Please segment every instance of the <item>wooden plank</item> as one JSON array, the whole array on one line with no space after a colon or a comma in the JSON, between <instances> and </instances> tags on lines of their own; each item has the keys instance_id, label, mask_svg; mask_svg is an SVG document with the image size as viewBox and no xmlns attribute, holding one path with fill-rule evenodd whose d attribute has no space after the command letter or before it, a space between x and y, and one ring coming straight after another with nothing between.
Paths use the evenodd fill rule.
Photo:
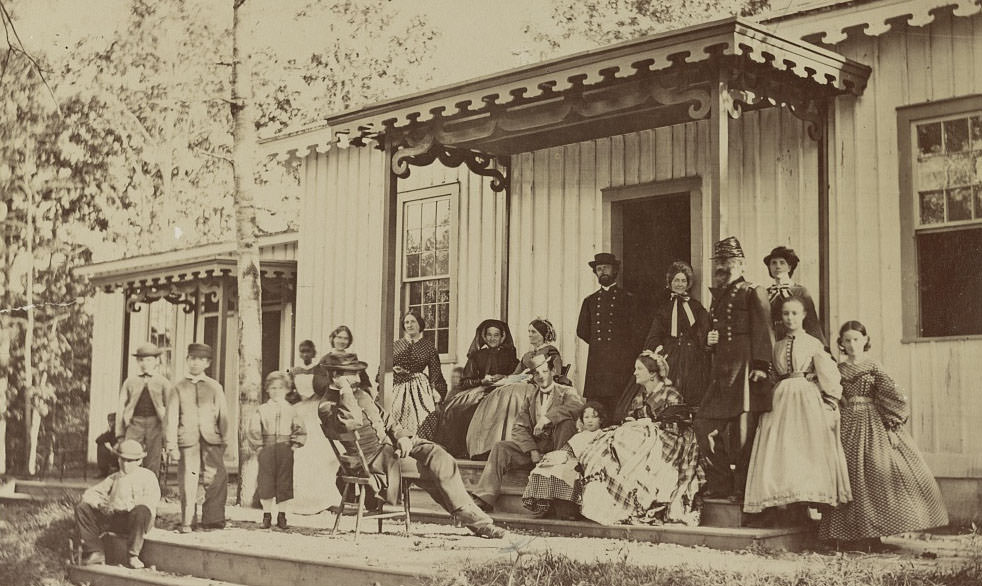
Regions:
<instances>
[{"instance_id":1,"label":"wooden plank","mask_svg":"<svg viewBox=\"0 0 982 586\"><path fill-rule=\"evenodd\" d=\"M729 147L729 136L728 115L722 108L723 94L728 90L722 80L713 86L710 122L710 147L709 151L711 199L710 204L710 232L712 241L718 241L721 237L721 227L725 225L721 216L724 203L729 199L724 192L729 189Z\"/></svg>"},{"instance_id":2,"label":"wooden plank","mask_svg":"<svg viewBox=\"0 0 982 586\"><path fill-rule=\"evenodd\" d=\"M633 185L640 182L640 166L639 162L640 152L640 138L638 133L630 133L623 136L624 144L624 184Z\"/></svg>"},{"instance_id":3,"label":"wooden plank","mask_svg":"<svg viewBox=\"0 0 982 586\"><path fill-rule=\"evenodd\" d=\"M698 138L698 126L696 122L689 122L684 125L685 129L685 142L686 146L685 153L685 176L694 176L698 174L698 149L699 145Z\"/></svg>"},{"instance_id":4,"label":"wooden plank","mask_svg":"<svg viewBox=\"0 0 982 586\"><path fill-rule=\"evenodd\" d=\"M670 140L672 156L671 178L680 178L686 176L686 155L687 151L686 136L686 124L677 124L670 127L671 132L671 136Z\"/></svg>"},{"instance_id":5,"label":"wooden plank","mask_svg":"<svg viewBox=\"0 0 982 586\"><path fill-rule=\"evenodd\" d=\"M767 235L767 241L775 241L772 235L781 233L785 219L777 204L777 195L780 189L779 176L781 171L780 150L781 141L780 136L782 130L780 112L777 108L770 108L759 111L758 121L759 131L759 180L755 207L761 215L754 234ZM768 221L761 221L765 216ZM753 243L748 242L745 247Z\"/></svg>"},{"instance_id":6,"label":"wooden plank","mask_svg":"<svg viewBox=\"0 0 982 586\"><path fill-rule=\"evenodd\" d=\"M396 328L395 306L398 293L396 280L398 272L395 264L400 261L396 257L397 244L400 228L397 224L398 194L398 180L392 172L390 163L396 148L386 136L384 166L380 169L383 174L381 237L382 260L380 273L381 299L379 311L380 334L378 338L380 371L385 374L392 370L392 335ZM387 398L381 393L383 404ZM383 393L388 390L383 388Z\"/></svg>"},{"instance_id":7,"label":"wooden plank","mask_svg":"<svg viewBox=\"0 0 982 586\"><path fill-rule=\"evenodd\" d=\"M672 179L672 173L674 153L674 146L672 142L672 131L671 127L661 127L654 130L656 160L654 162L655 170L655 174L654 178L660 181Z\"/></svg>"},{"instance_id":8,"label":"wooden plank","mask_svg":"<svg viewBox=\"0 0 982 586\"><path fill-rule=\"evenodd\" d=\"M603 236L602 229L596 228L602 220L602 191L600 186L608 181L609 173L609 139L581 143L579 174L579 193L578 200L581 206L579 217L579 242L577 260L581 263L585 263L599 251L599 245ZM575 346L569 349L570 357L565 360L574 364L569 376L574 383L574 387L582 391L585 369L577 350L581 343L574 341ZM577 285L572 288L578 297L592 286L594 279L585 266L580 263L580 270L573 273L577 278L568 281ZM572 311L578 311L582 299L574 299Z\"/></svg>"},{"instance_id":9,"label":"wooden plank","mask_svg":"<svg viewBox=\"0 0 982 586\"><path fill-rule=\"evenodd\" d=\"M720 202L725 223L721 227L721 234L729 235L734 233L746 249L747 239L752 235L746 229L744 223L745 215L753 215L755 210L749 210L748 214L744 209L744 197L745 193L742 185L743 171L742 166L744 157L743 153L745 136L743 130L746 126L747 119L728 120L730 140L728 146L729 176L729 188L724 193L726 199Z\"/></svg>"},{"instance_id":10,"label":"wooden plank","mask_svg":"<svg viewBox=\"0 0 982 586\"><path fill-rule=\"evenodd\" d=\"M904 28L909 33L904 36L907 42L907 61L898 65L906 66L908 74L908 82L907 93L909 97L909 103L919 103L927 101L934 95L930 85L933 78L931 70L932 65L929 56L929 46L930 42L927 29L907 26Z\"/></svg>"},{"instance_id":11,"label":"wooden plank","mask_svg":"<svg viewBox=\"0 0 982 586\"><path fill-rule=\"evenodd\" d=\"M610 169L610 177L609 186L621 186L625 185L625 148L623 135L610 137L611 145L611 151L610 158L611 162Z\"/></svg>"},{"instance_id":12,"label":"wooden plank","mask_svg":"<svg viewBox=\"0 0 982 586\"><path fill-rule=\"evenodd\" d=\"M954 96L954 77L958 73L952 70L953 61L952 38L952 18L950 12L940 10L935 12L935 20L926 27L930 41L930 57L932 81L932 92L931 96L934 101Z\"/></svg>"},{"instance_id":13,"label":"wooden plank","mask_svg":"<svg viewBox=\"0 0 982 586\"><path fill-rule=\"evenodd\" d=\"M649 130L644 130L637 133L639 149L639 156L637 161L638 169L637 175L639 183L646 183L656 180L656 167L658 164L658 159L665 156L666 152L659 145L656 149L655 140L655 131Z\"/></svg>"},{"instance_id":14,"label":"wooden plank","mask_svg":"<svg viewBox=\"0 0 982 586\"><path fill-rule=\"evenodd\" d=\"M558 282L571 285L558 287L555 298L561 305L554 310L562 314L562 334L569 342L564 348L575 348L575 330L580 300L578 287L572 286L576 281L571 276L586 272L585 259L580 258L577 252L582 240L592 240L591 234L583 234L579 233L580 216L585 213L585 206L589 206L589 199L584 203L584 192L580 189L581 143L566 145L563 151L564 163L561 180L563 197L562 248L562 261L553 264L561 268L561 274L557 275ZM564 362L569 363L575 358L567 352L563 355Z\"/></svg>"},{"instance_id":15,"label":"wooden plank","mask_svg":"<svg viewBox=\"0 0 982 586\"><path fill-rule=\"evenodd\" d=\"M564 174L565 170L564 147L554 147L547 150L548 158L546 216L542 218L547 227L548 239L546 246L541 250L542 254L537 256L537 266L541 266L543 270L537 274L546 276L550 283L562 283L565 277L562 262L562 254L556 259L553 251L564 251L564 230L565 219ZM561 350L566 334L565 313L562 306L562 296L553 293L545 296L545 309L548 317L557 329Z\"/></svg>"},{"instance_id":16,"label":"wooden plank","mask_svg":"<svg viewBox=\"0 0 982 586\"><path fill-rule=\"evenodd\" d=\"M973 37L973 21L978 21L978 17L970 19L966 18L955 18L951 20L951 26L952 60L949 65L950 74L953 78L953 95L966 95L975 92L976 77L978 73L975 68L974 49L982 43L982 36ZM978 62L978 66L982 68L982 62Z\"/></svg>"}]
</instances>

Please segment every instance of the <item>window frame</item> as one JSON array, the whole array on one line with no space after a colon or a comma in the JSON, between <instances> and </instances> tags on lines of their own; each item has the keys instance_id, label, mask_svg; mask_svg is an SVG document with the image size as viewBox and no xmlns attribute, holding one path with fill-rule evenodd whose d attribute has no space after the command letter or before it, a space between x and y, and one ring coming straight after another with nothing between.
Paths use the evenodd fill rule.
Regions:
<instances>
[{"instance_id":1,"label":"window frame","mask_svg":"<svg viewBox=\"0 0 982 586\"><path fill-rule=\"evenodd\" d=\"M982 111L982 93L897 108L897 122L900 226L901 250L901 281L903 342L908 343L932 340L951 341L969 339L982 339L982 334L958 334L939 336L922 336L921 295L921 270L918 260L917 238L919 234L978 229L982 229L982 222L978 219L945 222L937 225L922 225L920 219L920 199L915 179L915 148L918 124L942 121Z\"/></svg>"},{"instance_id":2,"label":"window frame","mask_svg":"<svg viewBox=\"0 0 982 586\"><path fill-rule=\"evenodd\" d=\"M460 184L455 182L398 193L396 221L398 233L396 250L397 268L397 290L395 311L396 317L394 337L398 338L401 334L401 326L399 320L408 306L408 283L421 282L428 279L421 277L408 278L405 273L405 260L404 256L406 228L404 222L404 212L407 205L431 199L447 198L449 202L449 234L448 257L449 271L444 278L449 280L448 337L448 352L439 354L442 364L456 363L458 298L458 248L460 224L459 210ZM434 339L434 346L438 342Z\"/></svg>"}]
</instances>

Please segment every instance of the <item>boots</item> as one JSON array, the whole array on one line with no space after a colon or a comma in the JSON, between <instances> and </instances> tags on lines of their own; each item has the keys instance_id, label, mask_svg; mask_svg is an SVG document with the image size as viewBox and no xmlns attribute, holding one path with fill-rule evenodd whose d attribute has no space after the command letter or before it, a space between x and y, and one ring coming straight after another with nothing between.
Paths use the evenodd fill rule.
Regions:
<instances>
[{"instance_id":1,"label":"boots","mask_svg":"<svg viewBox=\"0 0 982 586\"><path fill-rule=\"evenodd\" d=\"M279 529L284 530L288 529L288 526L285 513L280 511L277 516L277 520L276 524Z\"/></svg>"},{"instance_id":2,"label":"boots","mask_svg":"<svg viewBox=\"0 0 982 586\"><path fill-rule=\"evenodd\" d=\"M271 513L264 513L261 523L261 529L267 529L271 528L272 520Z\"/></svg>"},{"instance_id":3,"label":"boots","mask_svg":"<svg viewBox=\"0 0 982 586\"><path fill-rule=\"evenodd\" d=\"M477 536L488 539L500 539L504 537L506 533L503 529L495 526L492 519L475 505L469 505L459 509L452 514L455 522L468 528L471 532Z\"/></svg>"}]
</instances>

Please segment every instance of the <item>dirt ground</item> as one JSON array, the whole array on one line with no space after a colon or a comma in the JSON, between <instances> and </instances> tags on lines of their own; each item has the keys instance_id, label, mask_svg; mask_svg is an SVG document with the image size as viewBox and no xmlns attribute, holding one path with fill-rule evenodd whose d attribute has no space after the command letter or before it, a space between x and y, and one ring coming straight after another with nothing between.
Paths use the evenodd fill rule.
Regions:
<instances>
[{"instance_id":1,"label":"dirt ground","mask_svg":"<svg viewBox=\"0 0 982 586\"><path fill-rule=\"evenodd\" d=\"M360 564L432 575L437 572L454 572L465 564L515 559L517 555L540 555L548 552L559 553L580 561L624 562L638 566L694 567L752 574L792 575L802 570L826 568L831 564L876 564L886 570L908 571L936 567L957 567L982 556L982 537L969 534L955 535L916 534L885 539L896 550L882 554L864 554L821 551L799 553L742 551L732 552L704 548L585 537L560 537L514 532L503 540L485 540L474 537L465 529L433 524L413 523L413 536L407 537L400 533L402 526L400 520L386 520L380 536L375 521L362 523L364 532L357 546L353 541L354 517L344 517L338 535L329 535L334 516L326 512L315 515L289 515L291 528L286 531L258 529L259 510L227 507L229 526L222 530L182 535L174 531L178 523L177 505L164 503L153 537L171 542L202 544L283 557Z\"/></svg>"}]
</instances>

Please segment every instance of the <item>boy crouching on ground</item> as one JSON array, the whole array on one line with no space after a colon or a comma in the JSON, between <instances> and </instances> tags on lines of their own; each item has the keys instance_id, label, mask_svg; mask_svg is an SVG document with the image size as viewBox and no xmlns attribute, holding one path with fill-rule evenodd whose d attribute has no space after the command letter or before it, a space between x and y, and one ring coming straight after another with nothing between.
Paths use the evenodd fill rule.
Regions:
<instances>
[{"instance_id":1,"label":"boy crouching on ground","mask_svg":"<svg viewBox=\"0 0 982 586\"><path fill-rule=\"evenodd\" d=\"M268 374L265 380L265 390L269 398L262 404L251 418L247 436L251 445L258 450L258 471L257 493L263 508L262 528L267 529L271 527L272 515L277 509L277 505L293 498L293 450L304 445L306 438L305 427L296 409L286 399L291 383L289 375L279 370ZM285 511L278 511L276 524L279 529L288 529Z\"/></svg>"}]
</instances>

